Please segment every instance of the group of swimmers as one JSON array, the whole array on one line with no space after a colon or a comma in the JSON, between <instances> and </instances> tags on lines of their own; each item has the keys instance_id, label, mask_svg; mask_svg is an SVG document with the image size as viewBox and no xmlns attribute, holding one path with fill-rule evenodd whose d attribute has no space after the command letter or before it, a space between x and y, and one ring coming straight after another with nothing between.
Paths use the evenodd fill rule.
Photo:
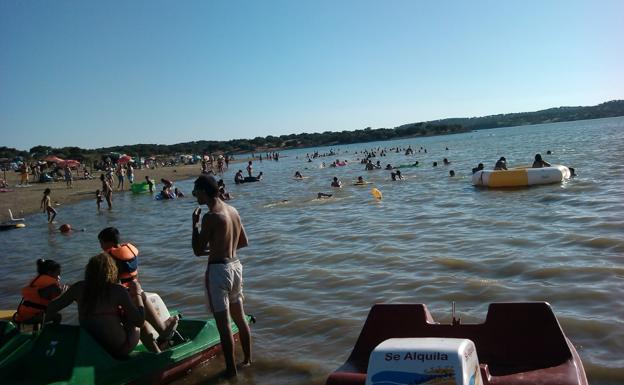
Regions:
<instances>
[{"instance_id":1,"label":"group of swimmers","mask_svg":"<svg viewBox=\"0 0 624 385\"><path fill-rule=\"evenodd\" d=\"M367 156L361 160L361 163L366 165L364 170L373 170L382 168L380 161L373 163L371 159L372 156ZM392 181L402 180L404 178L400 170L390 164L386 164L385 170L392 170L390 177ZM536 168L551 167L551 164L543 159L541 154L536 154L531 168ZM493 170L507 170L507 162L505 157L501 157L496 163ZM330 187L337 188L341 188L343 185L341 181L337 177L333 177ZM484 169L483 163L479 163L478 166L472 169L473 174ZM362 185L367 183L360 175L354 185ZM318 193L318 198L332 197L332 194L322 193ZM300 171L296 171L294 177L296 179L303 179L303 176ZM403 165L400 167L415 167L419 166L419 162L416 160L414 164L407 165ZM445 157L442 162L446 167L452 163ZM572 177L576 176L574 168L569 167L570 173ZM454 170L449 170L449 177L455 177L456 174ZM406 155L414 153L410 146L405 152ZM433 167L437 166L437 162L433 162ZM547 154L551 154L550 150ZM308 156L308 161L311 159Z\"/></svg>"},{"instance_id":2,"label":"group of swimmers","mask_svg":"<svg viewBox=\"0 0 624 385\"><path fill-rule=\"evenodd\" d=\"M181 198L185 196L183 192L179 188L175 187L173 181L162 178L160 179L163 184L163 188L159 194L158 199L164 200L171 199Z\"/></svg>"}]
</instances>

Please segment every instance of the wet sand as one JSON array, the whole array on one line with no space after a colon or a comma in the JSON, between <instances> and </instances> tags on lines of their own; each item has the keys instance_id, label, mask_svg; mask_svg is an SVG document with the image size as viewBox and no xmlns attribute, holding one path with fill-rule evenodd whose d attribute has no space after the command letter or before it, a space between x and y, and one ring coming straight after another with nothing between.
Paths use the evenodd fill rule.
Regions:
<instances>
[{"instance_id":1,"label":"wet sand","mask_svg":"<svg viewBox=\"0 0 624 385\"><path fill-rule=\"evenodd\" d=\"M0 192L0 223L9 220L9 208L15 218L34 213L41 212L40 205L44 189L51 188L51 198L55 208L60 211L64 205L85 200L92 200L95 208L95 191L101 189L100 172L94 172L94 179L88 180L74 179L72 188L68 188L65 181L42 183L32 183L26 187L16 187L20 181L20 174L13 171L7 171L6 176L10 192ZM194 178L200 175L201 165L184 165L172 167L161 167L153 169L135 169L135 182L144 182L146 174L160 185L160 178L176 181ZM115 206L115 194L128 193L130 190L128 180L125 181L125 191L117 190L117 180L114 176L113 210ZM108 209L105 201L101 205L102 209ZM189 196L191 191L183 191ZM4 175L0 173L0 177L4 178Z\"/></svg>"}]
</instances>

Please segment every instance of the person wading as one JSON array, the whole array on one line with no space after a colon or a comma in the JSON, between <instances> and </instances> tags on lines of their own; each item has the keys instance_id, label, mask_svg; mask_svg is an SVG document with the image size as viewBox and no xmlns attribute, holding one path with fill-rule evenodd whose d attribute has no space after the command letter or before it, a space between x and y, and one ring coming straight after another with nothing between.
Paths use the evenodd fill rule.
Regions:
<instances>
[{"instance_id":1,"label":"person wading","mask_svg":"<svg viewBox=\"0 0 624 385\"><path fill-rule=\"evenodd\" d=\"M236 254L237 249L248 246L247 237L239 215L236 209L222 201L219 197L219 187L214 177L202 175L195 181L193 194L197 199L198 204L206 204L209 210L200 221L201 207L195 208L192 217L192 245L195 256L208 255L208 264L205 276L205 288L209 307L214 316L219 333L225 360L227 377L233 377L237 375L234 353L234 342L230 322L230 315L239 329L240 339L244 355L243 366L251 365L251 339L250 330L245 318L245 314L243 306L242 279L242 266Z\"/></svg>"}]
</instances>

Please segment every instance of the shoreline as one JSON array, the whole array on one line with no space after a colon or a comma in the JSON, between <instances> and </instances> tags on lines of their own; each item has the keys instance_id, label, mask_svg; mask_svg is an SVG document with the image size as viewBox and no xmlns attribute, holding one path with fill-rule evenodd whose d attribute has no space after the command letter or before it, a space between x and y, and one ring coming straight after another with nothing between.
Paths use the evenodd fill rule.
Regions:
<instances>
[{"instance_id":1,"label":"shoreline","mask_svg":"<svg viewBox=\"0 0 624 385\"><path fill-rule=\"evenodd\" d=\"M18 185L20 181L20 173L7 170L6 174L9 191L0 192L0 224L10 220L9 209L13 212L13 218L22 218L29 214L42 213L40 205L44 190L50 187L53 206L65 205L91 199L95 207L95 191L101 189L100 172L94 173L94 179L73 179L73 188L68 188L65 181L41 183L32 183L23 187ZM198 177L201 173L201 164L161 167L153 169L135 169L135 183L144 181L146 175L159 184L161 178L176 181L186 180ZM114 176L113 205L113 211L115 206L115 194L131 192L129 182L125 180L125 187L124 191L115 189L118 180ZM105 200L101 206L103 210L108 210ZM62 219L62 210L58 211Z\"/></svg>"}]
</instances>

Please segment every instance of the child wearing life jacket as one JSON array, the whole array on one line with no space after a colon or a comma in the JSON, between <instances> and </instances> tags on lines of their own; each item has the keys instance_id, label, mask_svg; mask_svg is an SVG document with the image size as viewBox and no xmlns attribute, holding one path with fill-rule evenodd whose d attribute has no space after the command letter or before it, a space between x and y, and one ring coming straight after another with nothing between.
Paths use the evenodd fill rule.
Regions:
<instances>
[{"instance_id":1,"label":"child wearing life jacket","mask_svg":"<svg viewBox=\"0 0 624 385\"><path fill-rule=\"evenodd\" d=\"M52 260L37 259L37 271L38 275L26 286L22 288L22 299L13 318L16 323L40 323L44 321L44 315L48 304L62 293L63 289L60 283L60 276L61 268L60 264ZM60 322L60 314L59 318L51 321Z\"/></svg>"},{"instance_id":2,"label":"child wearing life jacket","mask_svg":"<svg viewBox=\"0 0 624 385\"><path fill-rule=\"evenodd\" d=\"M104 228L98 235L101 248L114 259L118 269L118 279L121 285L128 287L131 281L138 281L138 259L139 249L130 243L121 243L119 230L113 227ZM144 326L141 331L141 339L143 343L149 350L158 352L168 345L169 341L175 332L179 321L177 316L171 317L164 323L159 317L157 311L147 298L144 291L140 292L145 306L145 314L146 322L158 332L160 336L158 341L153 340L152 335Z\"/></svg>"}]
</instances>

